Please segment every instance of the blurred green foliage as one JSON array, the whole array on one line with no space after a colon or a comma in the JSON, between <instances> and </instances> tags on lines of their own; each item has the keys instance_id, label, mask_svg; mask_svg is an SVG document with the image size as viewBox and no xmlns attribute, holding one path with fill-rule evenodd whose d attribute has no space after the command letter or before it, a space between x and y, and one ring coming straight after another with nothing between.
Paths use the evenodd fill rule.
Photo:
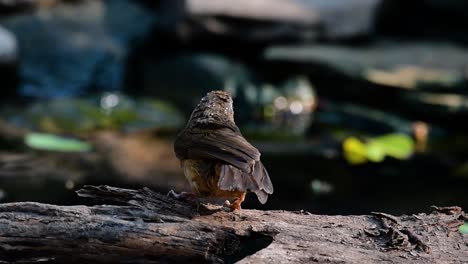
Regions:
<instances>
[{"instance_id":1,"label":"blurred green foliage","mask_svg":"<svg viewBox=\"0 0 468 264\"><path fill-rule=\"evenodd\" d=\"M48 101L42 101L34 103L28 106L24 110L9 108L4 108L1 112L3 116L9 116L8 120L17 126L40 131L54 133L85 133L103 129L136 130L148 128L175 128L180 127L183 123L183 118L176 108L165 102L158 100L146 98L134 98L112 93L108 93L100 96L85 98L61 98Z\"/></svg>"},{"instance_id":2,"label":"blurred green foliage","mask_svg":"<svg viewBox=\"0 0 468 264\"><path fill-rule=\"evenodd\" d=\"M88 143L75 139L66 138L50 134L38 133L30 133L26 135L25 140L26 145L31 148L41 150L55 151L66 152L86 152L91 150L92 146Z\"/></svg>"},{"instance_id":3,"label":"blurred green foliage","mask_svg":"<svg viewBox=\"0 0 468 264\"><path fill-rule=\"evenodd\" d=\"M460 233L464 234L468 234L468 223L464 223L466 224L461 225L459 229Z\"/></svg>"},{"instance_id":4,"label":"blurred green foliage","mask_svg":"<svg viewBox=\"0 0 468 264\"><path fill-rule=\"evenodd\" d=\"M398 134L389 134L369 139L364 142L354 137L349 137L343 141L343 153L346 160L351 164L361 164L368 161L375 162L382 162L385 158L387 156L394 158L403 160L408 158L413 154L415 146L412 138L404 134Z\"/></svg>"}]
</instances>

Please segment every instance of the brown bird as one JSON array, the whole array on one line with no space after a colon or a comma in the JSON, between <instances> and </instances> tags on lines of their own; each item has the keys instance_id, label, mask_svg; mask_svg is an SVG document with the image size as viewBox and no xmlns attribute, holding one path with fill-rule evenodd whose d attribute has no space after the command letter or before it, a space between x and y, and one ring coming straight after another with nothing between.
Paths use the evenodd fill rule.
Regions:
<instances>
[{"instance_id":1,"label":"brown bird","mask_svg":"<svg viewBox=\"0 0 468 264\"><path fill-rule=\"evenodd\" d=\"M181 162L185 175L191 186L193 193L184 193L177 195L171 191L172 195L187 197L191 196L227 198L226 204L233 210L240 209L247 191L254 192L261 203L266 203L268 196L273 193L273 187L268 174L260 159L260 152L244 138L234 121L233 100L229 94L223 91L213 91L204 96L192 113L186 126L177 137L174 146L175 154Z\"/></svg>"}]
</instances>

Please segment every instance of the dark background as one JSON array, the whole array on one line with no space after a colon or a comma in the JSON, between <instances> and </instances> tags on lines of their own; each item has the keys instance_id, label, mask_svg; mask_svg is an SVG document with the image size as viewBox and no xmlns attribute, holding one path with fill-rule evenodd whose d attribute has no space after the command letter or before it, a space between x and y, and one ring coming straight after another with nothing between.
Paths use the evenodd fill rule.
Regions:
<instances>
[{"instance_id":1,"label":"dark background","mask_svg":"<svg viewBox=\"0 0 468 264\"><path fill-rule=\"evenodd\" d=\"M276 190L266 205L261 205L250 195L243 207L268 209L303 210L326 214L361 214L378 211L400 214L427 211L430 205L468 207L468 135L468 23L466 17L468 2L461 0L347 0L220 1L40 0L0 1L0 74L1 78L0 139L0 202L36 201L60 204L77 204L85 202L75 197L74 190L85 184L104 184L133 188L149 187L163 192L188 190L188 185L172 149L172 141L201 97L211 90L226 89L235 96L236 121L244 134L262 153L262 159L270 174Z\"/></svg>"}]
</instances>

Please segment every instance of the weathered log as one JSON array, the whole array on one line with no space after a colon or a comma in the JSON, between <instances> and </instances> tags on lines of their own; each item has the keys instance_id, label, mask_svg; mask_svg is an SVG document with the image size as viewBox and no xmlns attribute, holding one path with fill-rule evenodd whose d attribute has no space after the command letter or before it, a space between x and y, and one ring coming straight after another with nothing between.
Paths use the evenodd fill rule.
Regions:
<instances>
[{"instance_id":1,"label":"weathered log","mask_svg":"<svg viewBox=\"0 0 468 264\"><path fill-rule=\"evenodd\" d=\"M468 259L468 244L467 237L454 230L465 221L464 213L460 210L437 208L433 213L397 217L382 213L375 213L371 216L335 216L315 215L305 212L243 210L239 212L227 212L218 206L206 205L197 206L172 199L148 189L132 190L103 186L86 186L77 192L81 196L106 201L115 205L75 206L59 206L29 202L0 204L0 262L78 262L149 263L193 261L201 262L280 263L294 262L361 263L378 263L386 261L394 263L460 263Z\"/></svg>"}]
</instances>

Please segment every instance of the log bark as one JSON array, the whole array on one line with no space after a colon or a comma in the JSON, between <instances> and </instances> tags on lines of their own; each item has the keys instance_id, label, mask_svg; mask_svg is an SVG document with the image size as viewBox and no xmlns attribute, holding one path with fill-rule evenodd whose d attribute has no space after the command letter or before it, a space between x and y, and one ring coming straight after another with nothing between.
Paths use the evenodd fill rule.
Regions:
<instances>
[{"instance_id":1,"label":"log bark","mask_svg":"<svg viewBox=\"0 0 468 264\"><path fill-rule=\"evenodd\" d=\"M43 262L68 263L81 262L104 263L110 262L117 263L203 262L218 263L289 263L293 262L346 263L379 263L385 261L395 263L462 263L468 259L468 237L458 232L458 228L465 220L464 212L458 207L444 208L434 207L431 214L393 216L384 213L356 216L336 216L314 215L304 211L297 212L244 210L240 212L227 212L222 207L209 204L196 205L175 200L145 188L140 190L123 189L106 186L85 186L77 195L108 203L91 206L60 206L30 202L0 204L0 263L19 262Z\"/></svg>"}]
</instances>

